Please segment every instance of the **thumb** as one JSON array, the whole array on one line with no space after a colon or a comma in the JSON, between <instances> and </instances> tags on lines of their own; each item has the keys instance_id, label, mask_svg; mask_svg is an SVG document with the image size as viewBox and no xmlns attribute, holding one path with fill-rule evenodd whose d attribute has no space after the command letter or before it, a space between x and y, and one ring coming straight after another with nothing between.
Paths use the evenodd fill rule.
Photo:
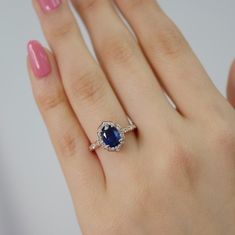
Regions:
<instances>
[{"instance_id":1,"label":"thumb","mask_svg":"<svg viewBox=\"0 0 235 235\"><path fill-rule=\"evenodd\" d=\"M227 94L228 100L235 109L235 60L234 60L231 67L228 80L227 90Z\"/></svg>"}]
</instances>

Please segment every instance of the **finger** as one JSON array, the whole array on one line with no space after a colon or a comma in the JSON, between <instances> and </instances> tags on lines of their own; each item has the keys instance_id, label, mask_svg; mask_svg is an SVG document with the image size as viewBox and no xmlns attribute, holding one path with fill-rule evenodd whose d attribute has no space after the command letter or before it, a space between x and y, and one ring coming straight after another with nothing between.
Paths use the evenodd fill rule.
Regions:
<instances>
[{"instance_id":1,"label":"finger","mask_svg":"<svg viewBox=\"0 0 235 235\"><path fill-rule=\"evenodd\" d=\"M234 60L231 67L228 81L227 92L227 96L229 101L234 108L235 108L235 60Z\"/></svg>"},{"instance_id":2,"label":"finger","mask_svg":"<svg viewBox=\"0 0 235 235\"><path fill-rule=\"evenodd\" d=\"M157 114L159 122L167 120L164 117L174 110L169 108L170 106L165 97L160 86L156 81L155 76L136 42L131 34L115 11L114 7L111 1L105 0L102 1L96 0L89 1L85 0L73 0L73 3L78 12L82 17L90 33L97 56L102 65L125 108L132 117L135 117L135 120L139 127L149 122L152 116L155 120Z\"/></svg>"},{"instance_id":3,"label":"finger","mask_svg":"<svg viewBox=\"0 0 235 235\"><path fill-rule=\"evenodd\" d=\"M74 202L79 209L87 209L88 203L92 204L92 200L96 200L95 195L100 195L104 192L105 184L103 171L98 159L92 154L87 151L88 145L88 141L71 108L63 89L62 85L53 55L45 51L43 47L36 41L31 41L28 45L28 66L31 79L33 92L36 100L49 132L60 161L62 168L72 194Z\"/></svg>"},{"instance_id":4,"label":"finger","mask_svg":"<svg viewBox=\"0 0 235 235\"><path fill-rule=\"evenodd\" d=\"M202 66L179 31L169 18L164 14L155 0L116 0L117 4L131 25L137 36L144 51L160 80L163 86L178 108L183 115L193 118L203 118L199 110L208 112L210 108L214 108L214 103L218 104L222 97L211 82Z\"/></svg>"},{"instance_id":5,"label":"finger","mask_svg":"<svg viewBox=\"0 0 235 235\"><path fill-rule=\"evenodd\" d=\"M34 1L35 8L38 14L43 30L48 41L55 54L65 90L72 107L78 118L90 141L95 141L97 138L96 130L103 121L111 121L119 123L122 127L128 125L126 115L123 109L101 69L94 60L88 51L83 40L75 19L66 1L62 1L58 8L52 11L45 11L42 5L39 5L37 1ZM101 147L97 152L101 160L106 176L113 173L113 169L117 171L117 166L113 160L112 153L104 150ZM135 136L132 131L128 136L123 150L118 155L124 155L130 150L135 148ZM128 159L129 155L118 159Z\"/></svg>"}]
</instances>

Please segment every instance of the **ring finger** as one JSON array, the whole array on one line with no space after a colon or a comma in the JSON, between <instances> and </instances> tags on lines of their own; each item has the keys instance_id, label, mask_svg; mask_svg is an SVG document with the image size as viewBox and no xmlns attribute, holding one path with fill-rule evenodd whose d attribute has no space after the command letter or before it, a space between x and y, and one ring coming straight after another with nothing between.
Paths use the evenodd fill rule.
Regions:
<instances>
[{"instance_id":1,"label":"ring finger","mask_svg":"<svg viewBox=\"0 0 235 235\"><path fill-rule=\"evenodd\" d=\"M99 1L99 0L92 1L82 0L73 0L73 4L83 19L87 27L92 39L97 56L102 66L122 103L127 111L134 117L138 127L143 127L146 131L148 123L152 130L152 123L151 119L155 121L155 117L157 116L159 125L158 124L158 129L163 127L167 117L171 117L173 113L177 114L171 107L165 97L160 86L155 77L155 76L140 49L136 41L115 11L112 1L106 0Z\"/></svg>"},{"instance_id":2,"label":"ring finger","mask_svg":"<svg viewBox=\"0 0 235 235\"><path fill-rule=\"evenodd\" d=\"M111 121L120 123L121 126L126 126L128 122L124 111L102 71L93 59L86 47L80 33L75 19L72 14L66 1L54 1L52 5L47 3L51 1L34 0L34 4L40 19L44 33L50 45L56 56L57 61L66 93L74 110L88 137L93 142L96 138L96 130L102 121ZM102 152L102 155L98 151L105 173L110 174L116 167L111 158L105 156L112 154L108 152ZM127 141L128 143L120 154L125 154L131 146L132 149L135 144L135 138L134 134L129 134ZM128 159L126 157L119 159Z\"/></svg>"}]
</instances>

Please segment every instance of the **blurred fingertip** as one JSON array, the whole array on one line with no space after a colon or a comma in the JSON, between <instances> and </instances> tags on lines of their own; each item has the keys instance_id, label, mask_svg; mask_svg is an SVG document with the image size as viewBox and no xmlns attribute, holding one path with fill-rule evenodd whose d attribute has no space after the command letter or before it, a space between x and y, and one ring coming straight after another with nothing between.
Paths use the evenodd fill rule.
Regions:
<instances>
[{"instance_id":1,"label":"blurred fingertip","mask_svg":"<svg viewBox=\"0 0 235 235\"><path fill-rule=\"evenodd\" d=\"M233 59L233 62L232 62L229 74L227 89L227 96L229 101L234 108L235 108L235 59Z\"/></svg>"}]
</instances>

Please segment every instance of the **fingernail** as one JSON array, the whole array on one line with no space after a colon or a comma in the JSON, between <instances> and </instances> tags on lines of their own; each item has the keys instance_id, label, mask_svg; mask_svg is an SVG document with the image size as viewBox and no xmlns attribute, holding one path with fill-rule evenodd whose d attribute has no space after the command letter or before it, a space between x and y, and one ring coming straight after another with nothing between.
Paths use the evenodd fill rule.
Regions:
<instances>
[{"instance_id":1,"label":"fingernail","mask_svg":"<svg viewBox=\"0 0 235 235\"><path fill-rule=\"evenodd\" d=\"M48 58L47 54L45 50L38 41L30 41L28 44L28 51L29 59L33 72L36 77L36 78L40 79L45 77L51 73L51 67L50 62Z\"/></svg>"},{"instance_id":2,"label":"fingernail","mask_svg":"<svg viewBox=\"0 0 235 235\"><path fill-rule=\"evenodd\" d=\"M52 11L56 9L60 6L61 2L61 0L38 0L39 3L43 11L48 12Z\"/></svg>"}]
</instances>

